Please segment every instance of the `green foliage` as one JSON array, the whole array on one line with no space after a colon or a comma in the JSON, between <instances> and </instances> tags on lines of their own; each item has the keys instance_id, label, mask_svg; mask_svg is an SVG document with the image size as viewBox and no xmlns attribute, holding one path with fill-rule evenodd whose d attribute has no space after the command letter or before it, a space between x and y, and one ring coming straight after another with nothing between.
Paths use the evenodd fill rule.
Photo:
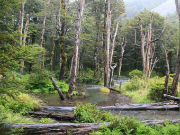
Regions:
<instances>
[{"instance_id":1,"label":"green foliage","mask_svg":"<svg viewBox=\"0 0 180 135\"><path fill-rule=\"evenodd\" d=\"M141 71L137 69L134 70L129 73L129 77L132 78L135 76L140 77L138 78L142 77L143 74L142 71Z\"/></svg>"},{"instance_id":2,"label":"green foliage","mask_svg":"<svg viewBox=\"0 0 180 135\"><path fill-rule=\"evenodd\" d=\"M178 135L179 133L179 128L180 124L171 124L167 122L166 121L165 126L159 125L156 124L154 129L151 127L141 123L133 117L131 118L127 116L122 118L119 118L119 116L113 116L109 113L105 111L103 112L102 112L98 109L96 105L84 104L86 105L80 104L82 105L77 105L75 110L74 111L77 118L78 122L82 122L86 123L91 122L91 123L96 122L111 122L110 126L102 126L99 131L94 131L91 133L89 134L94 135L131 135L129 134L136 135L144 135L142 134L151 135L169 135L173 134L174 135Z\"/></svg>"},{"instance_id":3,"label":"green foliage","mask_svg":"<svg viewBox=\"0 0 180 135\"><path fill-rule=\"evenodd\" d=\"M89 68L87 68L83 76L82 75L78 77L78 81L82 83L89 83L96 84L100 83L100 79L94 76L94 71Z\"/></svg>"},{"instance_id":4,"label":"green foliage","mask_svg":"<svg viewBox=\"0 0 180 135\"><path fill-rule=\"evenodd\" d=\"M78 105L77 105L75 110L74 111L74 112L76 116L76 118L78 122L89 123L101 122L105 121L108 122L110 121L112 116L111 114L106 112L104 113L101 112L95 104L94 105L88 104L82 105L84 104L80 104Z\"/></svg>"},{"instance_id":5,"label":"green foliage","mask_svg":"<svg viewBox=\"0 0 180 135\"><path fill-rule=\"evenodd\" d=\"M27 94L19 93L12 93L15 91L12 91L11 94L12 95L4 94L0 97L0 105L2 105L6 107L6 109L8 109L15 113L19 113L23 114L29 112L27 111L38 110L40 109L40 105L38 101L35 100Z\"/></svg>"},{"instance_id":6,"label":"green foliage","mask_svg":"<svg viewBox=\"0 0 180 135\"><path fill-rule=\"evenodd\" d=\"M53 120L49 118L41 118L39 121L39 123L54 123L54 120Z\"/></svg>"},{"instance_id":7,"label":"green foliage","mask_svg":"<svg viewBox=\"0 0 180 135\"><path fill-rule=\"evenodd\" d=\"M159 83L161 82L157 83L156 83L152 85L149 91L148 97L152 100L157 101L155 102L162 101L163 101L163 94L166 94L166 92L165 88L164 83ZM168 91L169 93L167 94L172 94L172 84L170 83L168 83L169 88L168 86L169 91L168 89Z\"/></svg>"},{"instance_id":8,"label":"green foliage","mask_svg":"<svg viewBox=\"0 0 180 135\"><path fill-rule=\"evenodd\" d=\"M3 135L7 135L12 134L10 127L5 123L1 123L3 122L3 119L5 119L5 116L1 114L4 114L1 112L5 109L2 108L4 107L0 105L0 115L1 113L0 118L0 134ZM2 109L3 109L3 110L2 111Z\"/></svg>"},{"instance_id":9,"label":"green foliage","mask_svg":"<svg viewBox=\"0 0 180 135\"><path fill-rule=\"evenodd\" d=\"M50 73L50 72L44 69L42 70L41 70L37 73L33 73L29 75L26 76L26 81L28 82L25 86L26 89L30 89L33 92L45 92L49 93L48 92L52 93L57 92L54 87L50 78L49 79ZM67 85L64 81L58 81L56 80L57 83L62 92L64 93L68 92L69 87L68 83Z\"/></svg>"}]
</instances>

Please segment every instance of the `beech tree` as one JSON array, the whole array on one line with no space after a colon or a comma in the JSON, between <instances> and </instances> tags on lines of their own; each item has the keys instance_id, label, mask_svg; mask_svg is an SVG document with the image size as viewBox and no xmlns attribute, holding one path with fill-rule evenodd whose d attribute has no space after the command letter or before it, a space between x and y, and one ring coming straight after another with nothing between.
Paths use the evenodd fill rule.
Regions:
<instances>
[{"instance_id":1,"label":"beech tree","mask_svg":"<svg viewBox=\"0 0 180 135\"><path fill-rule=\"evenodd\" d=\"M179 76L180 70L179 72L180 68L180 64L179 66L180 62L180 40L179 43L179 47L177 53L176 67L174 76L172 84L172 95L175 96L176 96L177 90L179 80ZM180 27L180 10L179 5L180 7L179 3L180 4L178 0L175 0L177 15L178 13L179 25ZM180 31L179 33L179 39L180 37Z\"/></svg>"},{"instance_id":2,"label":"beech tree","mask_svg":"<svg viewBox=\"0 0 180 135\"><path fill-rule=\"evenodd\" d=\"M69 89L67 95L68 97L72 97L73 93L74 90L76 86L77 70L78 54L80 42L81 25L81 23L83 15L84 8L85 4L85 0L79 0L79 7L76 20L75 27L75 37L74 48L73 57L72 64L72 68L71 75L72 73Z\"/></svg>"}]
</instances>

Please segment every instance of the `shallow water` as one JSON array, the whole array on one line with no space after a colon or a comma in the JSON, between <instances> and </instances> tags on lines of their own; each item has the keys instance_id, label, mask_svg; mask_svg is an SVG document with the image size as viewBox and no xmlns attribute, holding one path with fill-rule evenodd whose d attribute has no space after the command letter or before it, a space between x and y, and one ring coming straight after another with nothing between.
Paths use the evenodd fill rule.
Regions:
<instances>
[{"instance_id":1,"label":"shallow water","mask_svg":"<svg viewBox=\"0 0 180 135\"><path fill-rule=\"evenodd\" d=\"M84 103L91 103L96 104L99 106L114 106L115 103L123 104L134 103L128 97L124 96L121 95L115 92L111 92L110 94L103 94L98 90L104 86L98 85L93 85L89 84L87 85L83 85L79 86L85 93L86 96L73 96L73 99L71 100L61 101L58 94L40 93L32 93L32 94L40 99L44 102L45 102L46 106L76 106L77 104ZM119 115L120 117L129 116L135 116L136 119L141 120L161 120L168 119L166 120L175 119L179 119L179 111L153 111L155 110L149 111L123 111L111 110L111 113L114 115ZM115 80L115 85L119 85L121 82L121 85L124 85L122 84L130 79L128 78L122 78L119 80ZM74 115L72 111L70 112L65 111L61 112L55 112L64 115Z\"/></svg>"}]
</instances>

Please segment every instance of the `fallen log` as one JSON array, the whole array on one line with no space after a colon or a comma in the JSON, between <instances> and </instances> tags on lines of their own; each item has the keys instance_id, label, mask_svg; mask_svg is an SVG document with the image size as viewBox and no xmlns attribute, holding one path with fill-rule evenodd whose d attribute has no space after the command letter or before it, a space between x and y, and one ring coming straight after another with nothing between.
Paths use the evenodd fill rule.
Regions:
<instances>
[{"instance_id":1,"label":"fallen log","mask_svg":"<svg viewBox=\"0 0 180 135\"><path fill-rule=\"evenodd\" d=\"M146 110L179 110L179 105L177 104L170 105L168 104L163 104L152 103L148 104L123 104L125 105L116 104L116 106L99 106L99 109L102 110L123 110L121 111L126 110L140 110L138 111L143 110L143 111ZM51 106L49 107L43 107L43 110L48 111L72 111L76 108L74 107L61 107L55 106Z\"/></svg>"},{"instance_id":2,"label":"fallen log","mask_svg":"<svg viewBox=\"0 0 180 135\"><path fill-rule=\"evenodd\" d=\"M178 97L173 96L165 94L163 94L163 97L169 100L170 100L178 101L179 103L180 98Z\"/></svg>"},{"instance_id":3,"label":"fallen log","mask_svg":"<svg viewBox=\"0 0 180 135\"><path fill-rule=\"evenodd\" d=\"M57 114L52 113L38 112L29 112L30 115L33 115L33 117L42 118L52 118L59 121L71 121L75 120L75 117L74 116L70 116Z\"/></svg>"},{"instance_id":4,"label":"fallen log","mask_svg":"<svg viewBox=\"0 0 180 135\"><path fill-rule=\"evenodd\" d=\"M43 124L25 124L21 123L13 124L9 124L9 125L12 129L19 128L23 128L24 130L23 134L44 134L48 135L53 134L73 134L71 135L81 134L83 135L92 131L98 131L101 126L105 125L109 126L110 124L110 122L105 122L107 123L61 123ZM166 121L167 120L145 120L140 122L144 123L142 124L151 125L160 124L165 125ZM180 121L179 119L174 119L176 120L170 120L169 122L173 124L179 123Z\"/></svg>"},{"instance_id":5,"label":"fallen log","mask_svg":"<svg viewBox=\"0 0 180 135\"><path fill-rule=\"evenodd\" d=\"M99 130L99 128L103 125L105 125L109 126L111 124L109 123L60 123L44 124L25 124L21 123L23 124L12 124L9 126L13 129L18 128L23 128L24 130L24 134L56 134L84 134L88 132L95 131Z\"/></svg>"},{"instance_id":6,"label":"fallen log","mask_svg":"<svg viewBox=\"0 0 180 135\"><path fill-rule=\"evenodd\" d=\"M140 121L144 124L149 125L153 125L158 124L165 125L167 121L167 120L143 120L145 121ZM174 120L168 120L168 122L172 124L175 124L180 122L180 119L176 119Z\"/></svg>"},{"instance_id":7,"label":"fallen log","mask_svg":"<svg viewBox=\"0 0 180 135\"><path fill-rule=\"evenodd\" d=\"M65 100L65 98L57 83L52 76L48 77L52 80L53 84L53 85L58 92L61 100Z\"/></svg>"},{"instance_id":8,"label":"fallen log","mask_svg":"<svg viewBox=\"0 0 180 135\"><path fill-rule=\"evenodd\" d=\"M109 89L113 91L121 92L120 91L120 90L110 87L106 87Z\"/></svg>"}]
</instances>

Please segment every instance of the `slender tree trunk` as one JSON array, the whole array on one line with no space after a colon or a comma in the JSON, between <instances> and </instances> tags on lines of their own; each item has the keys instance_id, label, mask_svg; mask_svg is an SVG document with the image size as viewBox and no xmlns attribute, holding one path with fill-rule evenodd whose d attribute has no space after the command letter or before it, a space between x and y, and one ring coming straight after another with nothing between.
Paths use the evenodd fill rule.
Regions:
<instances>
[{"instance_id":1,"label":"slender tree trunk","mask_svg":"<svg viewBox=\"0 0 180 135\"><path fill-rule=\"evenodd\" d=\"M114 71L115 67L116 69L117 64L117 62L114 66L110 66L110 76L109 87L113 86L112 80Z\"/></svg>"},{"instance_id":2,"label":"slender tree trunk","mask_svg":"<svg viewBox=\"0 0 180 135\"><path fill-rule=\"evenodd\" d=\"M51 54L50 63L50 69L52 73L53 67L53 60L54 54L55 44L55 40L53 36L53 42Z\"/></svg>"},{"instance_id":3,"label":"slender tree trunk","mask_svg":"<svg viewBox=\"0 0 180 135\"><path fill-rule=\"evenodd\" d=\"M48 0L48 1L45 6L45 10L43 22L43 26L41 34L41 40L40 47L44 46L43 45L44 39L45 28L46 20L46 10L49 3L50 5L50 0ZM44 68L44 62L43 51L42 54L40 56L40 64L41 68Z\"/></svg>"},{"instance_id":4,"label":"slender tree trunk","mask_svg":"<svg viewBox=\"0 0 180 135\"><path fill-rule=\"evenodd\" d=\"M139 23L141 35L141 49L142 63L143 71L143 75L146 75L146 57L145 44L145 36L143 32L142 22L140 16L139 18Z\"/></svg>"},{"instance_id":5,"label":"slender tree trunk","mask_svg":"<svg viewBox=\"0 0 180 135\"><path fill-rule=\"evenodd\" d=\"M73 93L74 90L76 86L77 70L78 54L80 43L80 38L81 28L81 24L84 8L85 4L85 0L79 0L79 7L76 20L75 29L75 36L74 51L73 56L72 71L72 75L69 88L68 93L67 97L68 95L68 97L72 97Z\"/></svg>"},{"instance_id":6,"label":"slender tree trunk","mask_svg":"<svg viewBox=\"0 0 180 135\"><path fill-rule=\"evenodd\" d=\"M24 13L24 8L25 2L22 2L22 11L20 11L20 45L22 45L22 35L23 27ZM20 71L21 74L23 74L23 68L21 68ZM21 62L21 64L24 68L24 62Z\"/></svg>"},{"instance_id":7,"label":"slender tree trunk","mask_svg":"<svg viewBox=\"0 0 180 135\"><path fill-rule=\"evenodd\" d=\"M96 42L94 50L94 76L96 76L98 65L98 55L97 57L98 51L99 37L99 32L98 30L96 38Z\"/></svg>"},{"instance_id":8,"label":"slender tree trunk","mask_svg":"<svg viewBox=\"0 0 180 135\"><path fill-rule=\"evenodd\" d=\"M113 54L114 50L115 40L117 35L119 22L117 22L115 32L113 38L111 51L109 63L110 63L111 66L112 63Z\"/></svg>"},{"instance_id":9,"label":"slender tree trunk","mask_svg":"<svg viewBox=\"0 0 180 135\"><path fill-rule=\"evenodd\" d=\"M119 66L117 78L118 80L120 77L120 75L122 66L122 62L125 49L126 43L126 41L124 37L122 41L120 41L121 43L121 53L119 61Z\"/></svg>"},{"instance_id":10,"label":"slender tree trunk","mask_svg":"<svg viewBox=\"0 0 180 135\"><path fill-rule=\"evenodd\" d=\"M107 0L108 4L107 2L108 11L107 14L106 27L106 31L107 29L106 34L107 38L106 36L106 41L105 56L105 69L104 82L104 86L106 87L110 87L107 85L109 85L108 81L109 83L109 71L110 67L109 58L109 53L110 39L110 33L111 21L111 17L110 4L110 0Z\"/></svg>"},{"instance_id":11,"label":"slender tree trunk","mask_svg":"<svg viewBox=\"0 0 180 135\"><path fill-rule=\"evenodd\" d=\"M162 45L164 49L166 58L167 70L165 82L165 86L164 84L166 90L166 94L170 93L169 92L168 87L169 77L170 69L169 62L168 53L169 53L166 49L164 45Z\"/></svg>"},{"instance_id":12,"label":"slender tree trunk","mask_svg":"<svg viewBox=\"0 0 180 135\"><path fill-rule=\"evenodd\" d=\"M179 41L179 46L177 55L176 66L175 73L172 84L172 95L175 96L176 96L177 90L179 80L180 66L179 68L180 64L180 43ZM179 7L178 0L175 0L177 15L178 13L179 25L179 29L180 27L180 12ZM179 39L180 37L180 31L179 33Z\"/></svg>"},{"instance_id":13,"label":"slender tree trunk","mask_svg":"<svg viewBox=\"0 0 180 135\"><path fill-rule=\"evenodd\" d=\"M27 34L28 29L29 25L29 14L27 14L27 18L24 30L24 35L23 42L23 46L25 46ZM24 61L21 61L21 65L23 66L20 70L20 72L22 75L24 71L24 67L23 69L24 65Z\"/></svg>"},{"instance_id":14,"label":"slender tree trunk","mask_svg":"<svg viewBox=\"0 0 180 135\"><path fill-rule=\"evenodd\" d=\"M72 56L72 58L70 67L70 71L69 74L68 79L70 79L72 71L73 60L74 60Z\"/></svg>"}]
</instances>

